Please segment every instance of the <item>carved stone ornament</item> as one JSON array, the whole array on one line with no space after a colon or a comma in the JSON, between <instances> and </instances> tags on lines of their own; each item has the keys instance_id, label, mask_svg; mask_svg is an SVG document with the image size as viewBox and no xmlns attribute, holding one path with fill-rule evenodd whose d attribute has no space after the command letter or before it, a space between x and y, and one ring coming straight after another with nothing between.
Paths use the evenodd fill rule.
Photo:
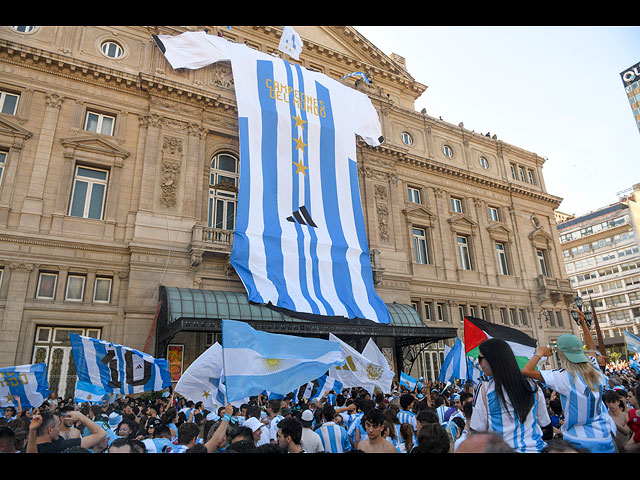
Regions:
<instances>
[{"instance_id":1,"label":"carved stone ornament","mask_svg":"<svg viewBox=\"0 0 640 480\"><path fill-rule=\"evenodd\" d=\"M161 195L161 203L166 207L175 207L177 202L177 187L180 174L180 163L166 160L164 160L162 164Z\"/></svg>"}]
</instances>

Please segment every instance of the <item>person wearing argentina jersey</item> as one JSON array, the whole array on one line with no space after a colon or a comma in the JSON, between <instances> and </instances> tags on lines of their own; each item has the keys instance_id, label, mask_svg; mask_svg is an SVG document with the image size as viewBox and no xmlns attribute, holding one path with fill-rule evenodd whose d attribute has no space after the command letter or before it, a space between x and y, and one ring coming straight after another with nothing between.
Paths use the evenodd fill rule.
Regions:
<instances>
[{"instance_id":1,"label":"person wearing argentina jersey","mask_svg":"<svg viewBox=\"0 0 640 480\"><path fill-rule=\"evenodd\" d=\"M557 352L563 368L551 370L536 370L535 366L541 358L551 356L553 352L549 346L539 346L534 355L521 370L523 374L531 378L544 382L545 386L557 392L560 397L565 420L561 428L563 439L581 448L586 449L593 453L615 453L615 447L612 435L613 423L602 398L607 386L607 379L600 370L598 358L592 356L588 357L584 354L582 341L574 335L564 334L557 338ZM584 335L587 351L596 351L596 346L581 311L574 310L578 315L578 319Z\"/></svg>"},{"instance_id":2,"label":"person wearing argentina jersey","mask_svg":"<svg viewBox=\"0 0 640 480\"><path fill-rule=\"evenodd\" d=\"M542 428L548 426L551 422L547 411L544 393L533 381L522 375L513 351L507 342L498 338L491 338L479 344L479 364L488 379L479 384L476 389L472 414L469 424L471 430L477 432L491 432L501 435L504 440L516 453L539 453L546 445L543 439Z\"/></svg>"}]
</instances>

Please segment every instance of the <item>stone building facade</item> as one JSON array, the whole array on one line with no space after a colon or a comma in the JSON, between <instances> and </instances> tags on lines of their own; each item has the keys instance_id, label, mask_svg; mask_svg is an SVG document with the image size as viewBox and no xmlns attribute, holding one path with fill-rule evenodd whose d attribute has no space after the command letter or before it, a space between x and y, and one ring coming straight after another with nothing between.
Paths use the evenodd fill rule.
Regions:
<instances>
[{"instance_id":1,"label":"stone building facade","mask_svg":"<svg viewBox=\"0 0 640 480\"><path fill-rule=\"evenodd\" d=\"M18 27L0 26L0 282L0 367L47 361L54 386L67 391L73 369L68 332L94 336L162 356L157 340L160 286L244 293L244 288L227 260L232 245L239 156L237 113L231 64L223 62L197 70L173 70L152 40L152 34L177 34L187 30L204 30L277 56L281 27L51 26ZM520 328L544 343L573 328L566 307L573 295L565 272L553 213L562 199L546 191L543 173L544 159L536 154L414 110L414 102L428 88L411 76L401 55L386 55L350 26L315 27L294 27L305 43L300 63L338 80L353 71L365 71L372 85L350 77L342 81L368 94L380 115L385 142L375 149L358 140L360 185L377 291L389 305L412 305L421 324L443 333L432 338L431 346L413 346L411 373L436 378L444 341L451 343L456 333L462 338L462 314L473 315ZM216 331L176 332L170 342L182 346L184 368L218 337ZM388 338L376 339L393 362L394 351Z\"/></svg>"}]
</instances>

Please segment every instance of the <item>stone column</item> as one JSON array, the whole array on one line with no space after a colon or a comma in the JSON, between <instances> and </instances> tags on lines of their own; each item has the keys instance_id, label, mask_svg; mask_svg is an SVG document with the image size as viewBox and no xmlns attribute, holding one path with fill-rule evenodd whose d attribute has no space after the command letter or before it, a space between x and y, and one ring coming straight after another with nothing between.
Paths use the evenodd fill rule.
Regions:
<instances>
[{"instance_id":1,"label":"stone column","mask_svg":"<svg viewBox=\"0 0 640 480\"><path fill-rule=\"evenodd\" d=\"M14 262L9 264L10 273L9 284L7 295L7 302L0 328L2 335L0 335L0 366L10 366L22 364L17 358L20 329L23 319L23 315L26 296L28 289L30 275L35 265L21 262Z\"/></svg>"}]
</instances>

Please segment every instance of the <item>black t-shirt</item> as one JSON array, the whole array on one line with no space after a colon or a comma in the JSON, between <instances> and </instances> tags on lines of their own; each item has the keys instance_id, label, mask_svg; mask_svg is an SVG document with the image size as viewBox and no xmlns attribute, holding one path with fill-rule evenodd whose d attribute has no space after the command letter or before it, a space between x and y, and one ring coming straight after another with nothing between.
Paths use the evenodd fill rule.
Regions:
<instances>
[{"instance_id":1,"label":"black t-shirt","mask_svg":"<svg viewBox=\"0 0 640 480\"><path fill-rule=\"evenodd\" d=\"M81 445L81 438L68 439L68 440L59 437L58 440L37 445L38 453L60 453L65 450L69 448L78 447Z\"/></svg>"}]
</instances>

